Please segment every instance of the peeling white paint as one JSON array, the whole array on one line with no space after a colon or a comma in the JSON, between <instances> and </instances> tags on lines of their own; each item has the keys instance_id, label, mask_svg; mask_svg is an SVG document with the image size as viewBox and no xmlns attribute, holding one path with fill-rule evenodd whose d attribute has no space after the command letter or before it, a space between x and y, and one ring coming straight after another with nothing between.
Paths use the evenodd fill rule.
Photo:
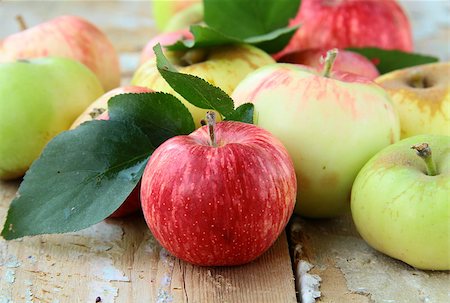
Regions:
<instances>
[{"instance_id":1,"label":"peeling white paint","mask_svg":"<svg viewBox=\"0 0 450 303\"><path fill-rule=\"evenodd\" d=\"M165 274L161 280L161 284L162 286L166 286L170 285L171 281L171 276L170 276L167 274Z\"/></svg>"},{"instance_id":2,"label":"peeling white paint","mask_svg":"<svg viewBox=\"0 0 450 303\"><path fill-rule=\"evenodd\" d=\"M114 242L121 241L124 232L120 225L115 224L111 224L104 221L101 222L81 231L70 233L72 235L93 238L97 239L102 242Z\"/></svg>"},{"instance_id":3,"label":"peeling white paint","mask_svg":"<svg viewBox=\"0 0 450 303\"><path fill-rule=\"evenodd\" d=\"M97 258L93 261L92 270L92 274L102 280L107 281L118 281L129 282L130 280L125 274L114 266L112 260L108 258Z\"/></svg>"},{"instance_id":4,"label":"peeling white paint","mask_svg":"<svg viewBox=\"0 0 450 303\"><path fill-rule=\"evenodd\" d=\"M300 289L301 295L301 303L315 303L317 298L321 297L321 293L319 290L321 279L318 275L309 274L309 272L313 267L313 265L306 261L300 260L297 266L297 277L299 277L298 285L298 289Z\"/></svg>"},{"instance_id":5,"label":"peeling white paint","mask_svg":"<svg viewBox=\"0 0 450 303\"><path fill-rule=\"evenodd\" d=\"M88 286L88 294L86 298L85 302L95 302L96 297L101 297L102 301L103 302L114 303L115 299L118 295L118 288L111 285L111 283L103 281L92 281Z\"/></svg>"},{"instance_id":6,"label":"peeling white paint","mask_svg":"<svg viewBox=\"0 0 450 303\"><path fill-rule=\"evenodd\" d=\"M13 303L12 299L9 297L4 296L6 295L0 295L0 303Z\"/></svg>"},{"instance_id":7,"label":"peeling white paint","mask_svg":"<svg viewBox=\"0 0 450 303\"><path fill-rule=\"evenodd\" d=\"M13 269L9 269L9 268L5 270L4 275L4 280L9 283L11 284L15 282L15 271Z\"/></svg>"},{"instance_id":8,"label":"peeling white paint","mask_svg":"<svg viewBox=\"0 0 450 303\"><path fill-rule=\"evenodd\" d=\"M26 299L25 303L34 303L33 298L34 300L34 296L31 290L31 288L26 288L25 293L25 301Z\"/></svg>"}]
</instances>

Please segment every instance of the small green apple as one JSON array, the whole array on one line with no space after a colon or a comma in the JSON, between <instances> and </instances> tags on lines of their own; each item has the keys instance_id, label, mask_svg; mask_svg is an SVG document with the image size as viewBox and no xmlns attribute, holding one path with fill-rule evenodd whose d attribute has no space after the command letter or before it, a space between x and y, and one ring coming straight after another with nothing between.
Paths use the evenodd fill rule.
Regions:
<instances>
[{"instance_id":1,"label":"small green apple","mask_svg":"<svg viewBox=\"0 0 450 303\"><path fill-rule=\"evenodd\" d=\"M423 134L433 134L450 135L450 62L440 62L429 64L416 66L390 72L379 77L375 81L385 89L391 97L399 113L401 126L401 137L405 138L416 135Z\"/></svg>"},{"instance_id":2,"label":"small green apple","mask_svg":"<svg viewBox=\"0 0 450 303\"><path fill-rule=\"evenodd\" d=\"M197 76L220 88L228 94L231 94L240 81L251 72L261 67L275 62L271 56L258 48L248 45L230 45L210 48L194 49L183 53L177 52L166 51L165 54L168 59L180 72ZM200 122L206 115L207 109L201 109L189 103L176 93L162 77L156 67L156 58L151 58L140 67L133 76L132 85L147 87L155 91L162 91L176 95L190 111L197 127L200 127Z\"/></svg>"},{"instance_id":3,"label":"small green apple","mask_svg":"<svg viewBox=\"0 0 450 303\"><path fill-rule=\"evenodd\" d=\"M69 128L71 124L86 107L97 98L103 94L103 89L98 79L86 66L72 59L48 57L0 64L0 179L12 179L22 176L34 160L38 157L46 143L60 132Z\"/></svg>"},{"instance_id":4,"label":"small green apple","mask_svg":"<svg viewBox=\"0 0 450 303\"><path fill-rule=\"evenodd\" d=\"M390 99L384 90L366 78L351 74L330 71L332 62L328 62L322 74L315 69L293 64L275 64L260 68L247 76L236 88L232 96L237 106L247 102L253 102L255 107L255 123L275 135L286 147L293 160L296 171L298 184L297 202L295 212L303 216L312 217L331 217L340 215L349 209L351 186L359 170L376 152L399 139L400 128L398 119Z\"/></svg>"},{"instance_id":5,"label":"small green apple","mask_svg":"<svg viewBox=\"0 0 450 303\"><path fill-rule=\"evenodd\" d=\"M365 241L374 248L392 257L403 261L419 269L438 270L450 270L450 137L441 135L420 135L405 139L384 149L375 155L360 171L353 185L351 201L351 211L357 229ZM417 154L411 148L417 149Z\"/></svg>"},{"instance_id":6,"label":"small green apple","mask_svg":"<svg viewBox=\"0 0 450 303\"><path fill-rule=\"evenodd\" d=\"M170 31L188 28L192 24L197 23L203 20L203 8L202 1L198 0L180 0L174 1L164 0L166 1L159 0L155 1L152 1L152 9L153 15L157 28L161 31Z\"/></svg>"}]
</instances>

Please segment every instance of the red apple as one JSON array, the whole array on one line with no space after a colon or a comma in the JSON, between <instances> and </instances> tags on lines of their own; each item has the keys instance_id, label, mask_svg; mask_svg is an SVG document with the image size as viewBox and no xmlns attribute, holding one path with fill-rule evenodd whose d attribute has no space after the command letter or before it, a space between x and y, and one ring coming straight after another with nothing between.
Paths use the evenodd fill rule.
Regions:
<instances>
[{"instance_id":1,"label":"red apple","mask_svg":"<svg viewBox=\"0 0 450 303\"><path fill-rule=\"evenodd\" d=\"M266 131L254 125L230 121L218 123L215 129L215 145L208 132L209 126L205 126L186 136L173 137L164 143L154 152L147 165L142 178L141 195L143 212L148 225L156 239L171 253L177 257L194 264L206 266L219 266L244 264L257 258L271 246L283 230L293 211L297 186L293 164L286 150L277 138Z\"/></svg>"},{"instance_id":2,"label":"red apple","mask_svg":"<svg viewBox=\"0 0 450 303\"><path fill-rule=\"evenodd\" d=\"M163 46L174 44L176 42L181 39L192 39L193 37L192 33L187 29L178 30L178 31L163 33L156 36L148 42L141 53L140 64L144 63L150 59L155 57L153 49L154 46L159 43Z\"/></svg>"},{"instance_id":3,"label":"red apple","mask_svg":"<svg viewBox=\"0 0 450 303\"><path fill-rule=\"evenodd\" d=\"M365 57L357 53L344 50L340 50L333 67L335 71L345 72L360 75L372 80L379 76L379 72L373 63ZM323 70L324 64L323 58L325 58L327 50L315 49L308 49L287 54L281 57L277 62L292 63L310 66L315 68L318 70Z\"/></svg>"},{"instance_id":4,"label":"red apple","mask_svg":"<svg viewBox=\"0 0 450 303\"><path fill-rule=\"evenodd\" d=\"M76 121L72 124L71 129L75 128L82 123L88 121L95 119L100 120L108 120L109 116L107 110L107 104L110 98L114 96L119 94L130 93L136 93L153 92L147 88L136 86L127 86L125 87L120 87L112 90L106 93L99 98L95 101L78 117ZM138 183L136 187L127 198L124 202L114 213L109 216L111 218L117 218L126 216L139 210L140 208L140 183Z\"/></svg>"},{"instance_id":5,"label":"red apple","mask_svg":"<svg viewBox=\"0 0 450 303\"><path fill-rule=\"evenodd\" d=\"M74 59L84 64L96 74L105 90L110 90L120 85L120 69L118 56L113 46L104 33L92 24L81 18L73 16L61 16L20 32L9 36L0 42L0 62L13 61L17 59L21 59L52 56L57 57L64 57Z\"/></svg>"},{"instance_id":6,"label":"red apple","mask_svg":"<svg viewBox=\"0 0 450 303\"><path fill-rule=\"evenodd\" d=\"M398 3L394 0L302 0L297 16L291 21L291 25L300 25L299 29L295 34L286 48L274 57L278 58L284 54L304 49L317 48L324 49L354 47L376 47L386 49L395 49L409 51L413 50L411 29L408 18Z\"/></svg>"}]
</instances>

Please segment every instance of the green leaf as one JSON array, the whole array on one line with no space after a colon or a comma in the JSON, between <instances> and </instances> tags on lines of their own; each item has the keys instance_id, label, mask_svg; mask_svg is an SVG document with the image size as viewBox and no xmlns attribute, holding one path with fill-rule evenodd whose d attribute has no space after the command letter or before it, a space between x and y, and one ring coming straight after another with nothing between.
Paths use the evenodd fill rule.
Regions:
<instances>
[{"instance_id":1,"label":"green leaf","mask_svg":"<svg viewBox=\"0 0 450 303\"><path fill-rule=\"evenodd\" d=\"M92 121L84 123L74 130L63 132L48 143L40 158L33 163L19 189L19 196L12 201L2 234L7 240L30 235L70 232L86 228L103 220L120 207L139 181L149 157L157 146L170 137L190 133L195 129L192 117L186 107L175 97L162 93L146 93L138 94L130 93L113 97L109 101L109 121Z\"/></svg>"},{"instance_id":2,"label":"green leaf","mask_svg":"<svg viewBox=\"0 0 450 303\"><path fill-rule=\"evenodd\" d=\"M153 48L155 52L157 61L157 68L162 76L173 89L189 102L195 106L204 109L212 109L218 112L223 116L227 116L233 112L234 106L233 100L221 89L196 76L177 72L176 70L163 54L160 44L158 44Z\"/></svg>"},{"instance_id":3,"label":"green leaf","mask_svg":"<svg viewBox=\"0 0 450 303\"><path fill-rule=\"evenodd\" d=\"M74 130L63 132L48 143L40 158L35 161L27 173L19 189L18 194L10 206L2 234L5 239L13 239L31 235L70 232L80 230L102 221L116 210L135 187L139 180L148 159L154 148L144 133L137 127L133 125L115 121L92 121L83 124Z\"/></svg>"},{"instance_id":4,"label":"green leaf","mask_svg":"<svg viewBox=\"0 0 450 303\"><path fill-rule=\"evenodd\" d=\"M394 70L401 69L413 66L437 62L438 58L432 56L405 52L396 50L387 50L376 48L346 48L349 50L360 54L366 57L374 63L381 74L387 73Z\"/></svg>"},{"instance_id":5,"label":"green leaf","mask_svg":"<svg viewBox=\"0 0 450 303\"><path fill-rule=\"evenodd\" d=\"M254 104L250 103L244 103L235 109L235 111L225 118L225 120L230 121L238 121L253 124L254 106Z\"/></svg>"},{"instance_id":6,"label":"green leaf","mask_svg":"<svg viewBox=\"0 0 450 303\"><path fill-rule=\"evenodd\" d=\"M242 39L246 39L250 37L261 36L287 26L290 19L296 16L300 4L300 0L278 0L274 1L260 0L204 0L204 19L206 24L210 27L228 36Z\"/></svg>"},{"instance_id":7,"label":"green leaf","mask_svg":"<svg viewBox=\"0 0 450 303\"><path fill-rule=\"evenodd\" d=\"M166 48L172 51L185 51L189 49L244 43L252 44L269 53L275 53L283 49L288 43L294 34L298 27L287 27L290 19L296 16L300 4L300 0L279 0L275 1L259 0L204 0L204 8L206 26L202 25L191 25L190 30L195 39L185 40L181 40Z\"/></svg>"},{"instance_id":8,"label":"green leaf","mask_svg":"<svg viewBox=\"0 0 450 303\"><path fill-rule=\"evenodd\" d=\"M141 130L145 133L150 141L154 146L158 146L169 138L183 134L189 134L195 130L194 122L190 113L186 107L174 96L166 93L158 92L152 93L128 94L117 95L111 98L108 103L108 110L110 119L127 123L131 123L139 126Z\"/></svg>"}]
</instances>

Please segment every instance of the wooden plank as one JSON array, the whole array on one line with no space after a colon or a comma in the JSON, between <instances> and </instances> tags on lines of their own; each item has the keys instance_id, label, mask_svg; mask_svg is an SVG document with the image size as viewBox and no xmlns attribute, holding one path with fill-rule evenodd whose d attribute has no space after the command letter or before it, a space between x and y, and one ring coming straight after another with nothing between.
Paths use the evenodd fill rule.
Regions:
<instances>
[{"instance_id":1,"label":"wooden plank","mask_svg":"<svg viewBox=\"0 0 450 303\"><path fill-rule=\"evenodd\" d=\"M240 302L296 302L293 275L286 237L284 232L271 249L253 263L237 267L202 267L194 266L173 257L160 247L149 231L142 216L136 215L125 219L107 220L83 231L68 234L39 236L10 241L0 240L0 302L39 302L43 303L84 302L94 302L98 296L102 298L102 302L126 303L139 302ZM3 224L9 204L17 190L18 182L0 182L0 223Z\"/></svg>"},{"instance_id":2,"label":"wooden plank","mask_svg":"<svg viewBox=\"0 0 450 303\"><path fill-rule=\"evenodd\" d=\"M337 303L399 302L412 303L435 302L449 302L450 273L418 270L400 261L396 260L376 251L367 245L357 232L350 215L350 214L339 218L327 220L308 220L295 217L291 220L290 237L295 256L296 277L298 282L302 278L298 271L300 261L309 263L314 267L307 273L320 278L320 289L321 295L316 302ZM300 291L307 291L312 288L306 285L299 285Z\"/></svg>"}]
</instances>

